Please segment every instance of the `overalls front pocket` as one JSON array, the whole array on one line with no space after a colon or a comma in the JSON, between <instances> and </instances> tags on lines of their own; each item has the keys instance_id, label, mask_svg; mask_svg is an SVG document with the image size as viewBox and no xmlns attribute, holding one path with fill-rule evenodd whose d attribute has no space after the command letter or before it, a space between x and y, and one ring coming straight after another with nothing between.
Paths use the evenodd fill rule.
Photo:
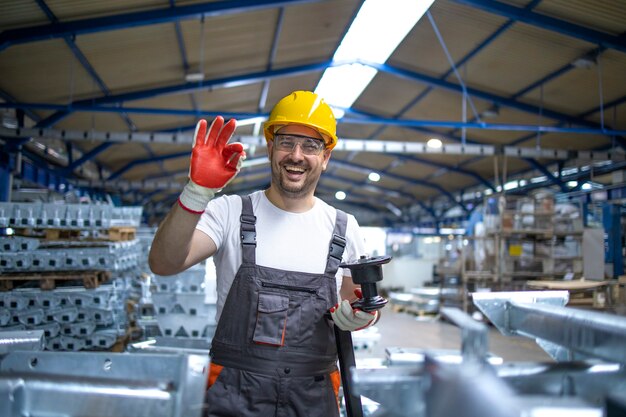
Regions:
<instances>
[{"instance_id":1,"label":"overalls front pocket","mask_svg":"<svg viewBox=\"0 0 626 417\"><path fill-rule=\"evenodd\" d=\"M267 344L277 346L283 346L284 344L289 302L289 296L285 294L261 291L258 295L257 318L253 336L253 342L261 344Z\"/></svg>"}]
</instances>

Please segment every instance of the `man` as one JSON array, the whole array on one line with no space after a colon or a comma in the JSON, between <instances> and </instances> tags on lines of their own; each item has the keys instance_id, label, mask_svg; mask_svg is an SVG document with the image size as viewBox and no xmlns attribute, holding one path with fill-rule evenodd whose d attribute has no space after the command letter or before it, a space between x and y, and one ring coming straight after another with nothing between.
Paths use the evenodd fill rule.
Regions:
<instances>
[{"instance_id":1,"label":"man","mask_svg":"<svg viewBox=\"0 0 626 417\"><path fill-rule=\"evenodd\" d=\"M217 329L212 341L210 374L206 413L210 416L338 416L337 394L339 379L333 321L342 329L352 331L367 327L375 322L377 314L352 309L349 301L360 295L347 270L339 269L339 263L356 261L364 252L364 244L355 218L335 209L314 196L315 188L337 142L335 117L324 100L312 92L297 91L278 101L264 127L271 169L271 185L267 190L255 192L248 196L225 196L212 200L214 194L234 178L245 155L241 143L227 144L235 129L235 121L217 117L206 134L206 120L198 123L191 157L190 180L156 234L151 248L149 260L152 271L160 275L175 274L213 255L217 271ZM334 321L326 317L329 310Z\"/></svg>"}]
</instances>

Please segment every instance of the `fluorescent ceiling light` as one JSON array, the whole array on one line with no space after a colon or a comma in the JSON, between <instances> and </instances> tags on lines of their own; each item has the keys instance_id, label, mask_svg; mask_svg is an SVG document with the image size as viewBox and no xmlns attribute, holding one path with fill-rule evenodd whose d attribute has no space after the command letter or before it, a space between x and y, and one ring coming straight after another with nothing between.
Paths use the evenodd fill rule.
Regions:
<instances>
[{"instance_id":1,"label":"fluorescent ceiling light","mask_svg":"<svg viewBox=\"0 0 626 417\"><path fill-rule=\"evenodd\" d=\"M588 190L592 189L592 184L591 184L587 182L583 184L581 188L584 190Z\"/></svg>"},{"instance_id":2,"label":"fluorescent ceiling light","mask_svg":"<svg viewBox=\"0 0 626 417\"><path fill-rule=\"evenodd\" d=\"M568 181L567 184L568 187L573 188L577 186L578 184L578 182L576 181Z\"/></svg>"},{"instance_id":3,"label":"fluorescent ceiling light","mask_svg":"<svg viewBox=\"0 0 626 417\"><path fill-rule=\"evenodd\" d=\"M253 125L262 122L266 121L266 117L253 117L251 118L241 119L237 120L237 127L245 126L249 125Z\"/></svg>"},{"instance_id":4,"label":"fluorescent ceiling light","mask_svg":"<svg viewBox=\"0 0 626 417\"><path fill-rule=\"evenodd\" d=\"M330 105L342 108L349 108L360 95L376 74L377 70L371 67L356 63L327 68L317 87L315 92L325 99Z\"/></svg>"},{"instance_id":5,"label":"fluorescent ceiling light","mask_svg":"<svg viewBox=\"0 0 626 417\"><path fill-rule=\"evenodd\" d=\"M363 4L333 57L335 63L346 62L347 64L331 67L326 69L315 91L327 101L330 105L345 108L351 107L354 102L375 76L377 72L374 68L353 62L360 60L380 64L385 62L432 4L435 0L395 0L391 2L387 0L366 0Z\"/></svg>"},{"instance_id":6,"label":"fluorescent ceiling light","mask_svg":"<svg viewBox=\"0 0 626 417\"><path fill-rule=\"evenodd\" d=\"M185 81L190 82L199 82L204 80L204 73L200 72L192 72L185 74Z\"/></svg>"},{"instance_id":7,"label":"fluorescent ceiling light","mask_svg":"<svg viewBox=\"0 0 626 417\"><path fill-rule=\"evenodd\" d=\"M427 147L434 149L438 149L442 147L442 141L439 139L436 138L432 138L427 141Z\"/></svg>"},{"instance_id":8,"label":"fluorescent ceiling light","mask_svg":"<svg viewBox=\"0 0 626 417\"><path fill-rule=\"evenodd\" d=\"M335 198L338 200L344 200L346 197L346 193L342 191L337 191L335 194Z\"/></svg>"},{"instance_id":9,"label":"fluorescent ceiling light","mask_svg":"<svg viewBox=\"0 0 626 417\"><path fill-rule=\"evenodd\" d=\"M262 165L270 162L267 156L261 156L263 157L258 157L247 159L242 162L242 168L247 168Z\"/></svg>"},{"instance_id":10,"label":"fluorescent ceiling light","mask_svg":"<svg viewBox=\"0 0 626 417\"><path fill-rule=\"evenodd\" d=\"M518 181L514 180L515 181L511 181L504 184L504 190L509 190L514 189L518 187Z\"/></svg>"},{"instance_id":11,"label":"fluorescent ceiling light","mask_svg":"<svg viewBox=\"0 0 626 417\"><path fill-rule=\"evenodd\" d=\"M381 178L379 174L375 172L371 172L368 176L368 179L373 182L378 182L380 179Z\"/></svg>"}]
</instances>

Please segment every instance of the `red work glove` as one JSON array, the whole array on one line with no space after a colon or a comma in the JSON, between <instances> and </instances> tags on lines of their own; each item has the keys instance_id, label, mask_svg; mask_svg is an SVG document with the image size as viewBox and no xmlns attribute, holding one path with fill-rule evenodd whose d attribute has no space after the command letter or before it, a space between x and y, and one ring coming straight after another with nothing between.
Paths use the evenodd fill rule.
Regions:
<instances>
[{"instance_id":1,"label":"red work glove","mask_svg":"<svg viewBox=\"0 0 626 417\"><path fill-rule=\"evenodd\" d=\"M341 302L330 309L331 316L334 322L341 330L348 331L357 331L371 326L377 321L379 313L378 311L372 312L372 313L353 308L348 300L342 300ZM354 293L358 298L362 298L362 294L360 289L355 289Z\"/></svg>"},{"instance_id":2,"label":"red work glove","mask_svg":"<svg viewBox=\"0 0 626 417\"><path fill-rule=\"evenodd\" d=\"M183 190L178 200L180 206L189 212L200 214L205 210L207 204L217 192L228 184L240 170L241 164L245 158L245 154L242 143L235 143L227 144L236 127L236 121L232 119L224 125L224 118L218 115L212 123L207 133L207 121L203 119L198 122L194 135L191 158L189 176L190 180Z\"/></svg>"}]
</instances>

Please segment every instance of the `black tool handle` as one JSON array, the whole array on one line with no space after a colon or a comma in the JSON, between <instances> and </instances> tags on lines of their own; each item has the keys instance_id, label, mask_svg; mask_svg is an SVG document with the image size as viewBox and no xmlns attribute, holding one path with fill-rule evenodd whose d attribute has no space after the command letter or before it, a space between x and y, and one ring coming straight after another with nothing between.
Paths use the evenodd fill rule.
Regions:
<instances>
[{"instance_id":1,"label":"black tool handle","mask_svg":"<svg viewBox=\"0 0 626 417\"><path fill-rule=\"evenodd\" d=\"M352 394L352 383L349 372L350 368L356 367L353 345L350 331L345 331L340 329L334 325L334 330L337 344L340 367L341 378L343 386L343 393L346 409L347 417L363 417L362 405L360 396Z\"/></svg>"}]
</instances>

